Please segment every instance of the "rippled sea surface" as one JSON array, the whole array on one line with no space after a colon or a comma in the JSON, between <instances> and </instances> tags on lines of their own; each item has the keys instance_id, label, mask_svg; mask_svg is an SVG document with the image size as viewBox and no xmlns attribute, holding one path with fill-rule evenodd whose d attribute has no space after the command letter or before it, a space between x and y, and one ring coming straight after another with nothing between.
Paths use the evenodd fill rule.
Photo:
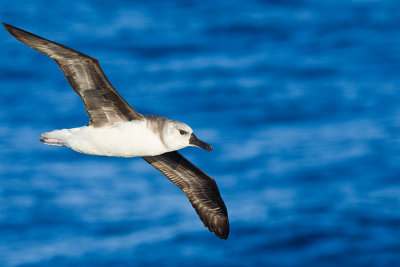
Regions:
<instances>
[{"instance_id":1,"label":"rippled sea surface","mask_svg":"<svg viewBox=\"0 0 400 267\"><path fill-rule=\"evenodd\" d=\"M140 113L162 115L191 124L200 138L214 145L213 153L188 147L181 152L216 180L229 212L231 231L228 241L218 239L203 226L183 193L163 176L140 158L125 159L88 156L63 148L45 146L37 140L44 131L87 125L88 119L81 101L52 60L13 39L3 28L0 32L0 266L400 266L400 2L364 0L220 1L7 1L0 2L1 20L97 57L109 79L125 99Z\"/></svg>"}]
</instances>

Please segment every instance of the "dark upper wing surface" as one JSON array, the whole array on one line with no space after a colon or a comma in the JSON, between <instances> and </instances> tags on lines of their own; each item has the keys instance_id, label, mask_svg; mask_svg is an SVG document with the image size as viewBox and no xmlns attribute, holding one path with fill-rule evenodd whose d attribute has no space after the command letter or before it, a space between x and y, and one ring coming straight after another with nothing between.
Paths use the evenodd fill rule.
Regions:
<instances>
[{"instance_id":1,"label":"dark upper wing surface","mask_svg":"<svg viewBox=\"0 0 400 267\"><path fill-rule=\"evenodd\" d=\"M45 39L10 25L3 23L6 30L18 40L36 50L47 55L56 61L71 86L81 98L84 102L85 108L90 118L90 124L97 127L119 121L142 120L143 116L134 110L118 93L109 82L96 59L67 47Z\"/></svg>"},{"instance_id":2,"label":"dark upper wing surface","mask_svg":"<svg viewBox=\"0 0 400 267\"><path fill-rule=\"evenodd\" d=\"M221 197L217 186L214 179L207 175L176 151L175 151L156 156L144 157L144 159L163 174L183 191L188 198L194 208L205 226L219 237L223 239L227 239L229 232L229 224L226 206L225 205Z\"/></svg>"}]
</instances>

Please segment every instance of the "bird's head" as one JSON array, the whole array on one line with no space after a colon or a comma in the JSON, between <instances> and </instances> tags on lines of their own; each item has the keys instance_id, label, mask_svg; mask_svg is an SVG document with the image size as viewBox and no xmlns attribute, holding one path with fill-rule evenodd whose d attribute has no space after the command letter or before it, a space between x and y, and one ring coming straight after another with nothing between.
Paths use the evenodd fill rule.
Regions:
<instances>
[{"instance_id":1,"label":"bird's head","mask_svg":"<svg viewBox=\"0 0 400 267\"><path fill-rule=\"evenodd\" d=\"M212 148L210 144L202 141L195 136L191 127L184 123L176 121L170 120L164 125L164 131L163 138L165 143L169 148L173 150L177 150L189 146L194 146L199 147L211 152Z\"/></svg>"}]
</instances>

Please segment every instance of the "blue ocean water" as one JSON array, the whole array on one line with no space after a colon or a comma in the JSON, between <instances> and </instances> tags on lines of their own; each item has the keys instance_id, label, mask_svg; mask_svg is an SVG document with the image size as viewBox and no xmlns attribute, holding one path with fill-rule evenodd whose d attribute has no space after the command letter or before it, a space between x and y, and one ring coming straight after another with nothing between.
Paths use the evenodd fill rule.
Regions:
<instances>
[{"instance_id":1,"label":"blue ocean water","mask_svg":"<svg viewBox=\"0 0 400 267\"><path fill-rule=\"evenodd\" d=\"M105 73L123 97L138 111L145 114L159 114L188 123L194 128L198 136L213 145L213 153L193 148L183 149L183 154L216 180L229 212L231 231L228 241L218 239L204 227L182 192L143 160L87 156L64 148L45 146L37 140L42 132L86 125L88 120L82 104L52 60L13 39L4 29L0 31L0 266L400 266L400 1L349 0L191 1L93 1L6 0L0 3L0 20L69 46L99 59Z\"/></svg>"}]
</instances>

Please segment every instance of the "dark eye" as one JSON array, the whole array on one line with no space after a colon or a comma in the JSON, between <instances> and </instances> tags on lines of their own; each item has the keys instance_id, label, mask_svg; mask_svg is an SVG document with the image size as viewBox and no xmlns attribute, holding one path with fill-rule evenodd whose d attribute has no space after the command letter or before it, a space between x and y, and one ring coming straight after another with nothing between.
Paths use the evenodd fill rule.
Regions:
<instances>
[{"instance_id":1,"label":"dark eye","mask_svg":"<svg viewBox=\"0 0 400 267\"><path fill-rule=\"evenodd\" d=\"M181 135L185 135L189 133L183 130L179 130L179 131Z\"/></svg>"}]
</instances>

